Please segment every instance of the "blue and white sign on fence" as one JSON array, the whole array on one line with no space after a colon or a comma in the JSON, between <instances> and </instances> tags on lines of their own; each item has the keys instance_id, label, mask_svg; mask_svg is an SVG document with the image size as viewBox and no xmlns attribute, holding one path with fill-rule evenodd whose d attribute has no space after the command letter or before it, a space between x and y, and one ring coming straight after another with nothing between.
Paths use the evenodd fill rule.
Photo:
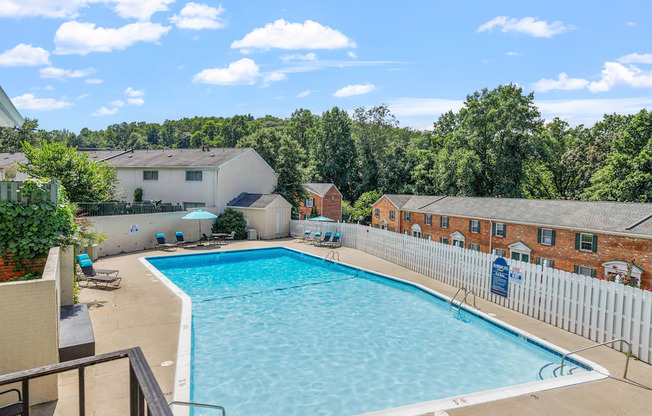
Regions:
<instances>
[{"instance_id":1,"label":"blue and white sign on fence","mask_svg":"<svg viewBox=\"0 0 652 416\"><path fill-rule=\"evenodd\" d=\"M491 293L501 296L506 297L508 296L509 278L509 273L510 269L505 259L500 257L494 261L492 265L491 282Z\"/></svg>"}]
</instances>

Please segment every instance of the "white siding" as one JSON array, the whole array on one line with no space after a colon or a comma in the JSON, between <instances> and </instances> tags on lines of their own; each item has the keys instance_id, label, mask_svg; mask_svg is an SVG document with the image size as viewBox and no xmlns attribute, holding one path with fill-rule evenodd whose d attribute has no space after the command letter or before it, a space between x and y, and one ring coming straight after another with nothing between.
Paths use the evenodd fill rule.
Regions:
<instances>
[{"instance_id":1,"label":"white siding","mask_svg":"<svg viewBox=\"0 0 652 416\"><path fill-rule=\"evenodd\" d=\"M221 212L226 208L226 204L243 192L252 193L272 193L277 185L277 177L274 171L252 150L248 152L244 153L221 166L218 173L217 206L219 212Z\"/></svg>"}]
</instances>

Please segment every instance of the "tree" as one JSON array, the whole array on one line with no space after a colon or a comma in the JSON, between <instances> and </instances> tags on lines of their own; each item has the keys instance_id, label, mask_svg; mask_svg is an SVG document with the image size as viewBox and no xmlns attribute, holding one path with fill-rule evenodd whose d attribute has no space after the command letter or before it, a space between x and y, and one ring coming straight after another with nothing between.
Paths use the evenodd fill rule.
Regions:
<instances>
[{"instance_id":1,"label":"tree","mask_svg":"<svg viewBox=\"0 0 652 416\"><path fill-rule=\"evenodd\" d=\"M630 124L626 127L622 135L614 139L613 144L614 152L608 156L603 167L591 178L592 185L586 191L586 197L591 200L627 201L632 202L652 202L652 114L642 109L632 120Z\"/></svg>"},{"instance_id":2,"label":"tree","mask_svg":"<svg viewBox=\"0 0 652 416\"><path fill-rule=\"evenodd\" d=\"M245 232L246 225L243 213L232 209L233 208L228 208L216 218L216 219L212 227L212 233L230 233L235 231L235 239L246 239L246 230Z\"/></svg>"},{"instance_id":3,"label":"tree","mask_svg":"<svg viewBox=\"0 0 652 416\"><path fill-rule=\"evenodd\" d=\"M381 198L382 194L380 191L374 190L373 191L369 191L361 195L359 199L355 202L353 206L350 210L349 222L356 222L360 220L361 223L368 225L371 224L372 216L372 206L377 200ZM362 220L359 219L362 217Z\"/></svg>"},{"instance_id":4,"label":"tree","mask_svg":"<svg viewBox=\"0 0 652 416\"><path fill-rule=\"evenodd\" d=\"M115 169L104 162L89 160L87 153L77 152L75 147L69 148L63 143L57 142L49 143L43 142L37 147L33 146L27 142L23 142L23 150L29 163L18 163L18 170L38 179L50 179L55 180L63 186L70 201L75 202L95 202L109 200L115 198L115 186L118 182Z\"/></svg>"},{"instance_id":5,"label":"tree","mask_svg":"<svg viewBox=\"0 0 652 416\"><path fill-rule=\"evenodd\" d=\"M280 146L275 163L275 170L278 176L278 183L274 192L284 197L292 206L292 217L299 220L301 201L305 200L310 195L303 185L303 173L300 167L304 152L297 141L283 134L280 141Z\"/></svg>"}]
</instances>

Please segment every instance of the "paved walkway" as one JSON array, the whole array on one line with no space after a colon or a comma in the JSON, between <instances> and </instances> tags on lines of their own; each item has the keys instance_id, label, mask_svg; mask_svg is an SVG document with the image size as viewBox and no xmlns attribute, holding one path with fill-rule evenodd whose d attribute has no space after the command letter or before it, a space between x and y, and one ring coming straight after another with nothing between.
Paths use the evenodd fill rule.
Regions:
<instances>
[{"instance_id":1,"label":"paved walkway","mask_svg":"<svg viewBox=\"0 0 652 416\"><path fill-rule=\"evenodd\" d=\"M96 337L96 354L137 346L141 347L166 397L171 398L175 365L164 366L165 361L175 361L180 315L180 301L140 263L139 258L145 256L205 252L213 249L196 248L192 249L180 249L173 253L158 251L146 251L103 258L98 261L97 267L119 269L123 279L121 287L113 290L82 289L79 301L88 303ZM627 381L621 379L625 358L623 354L604 346L581 355L608 369L612 377L605 380L447 411L451 416L464 415L635 415L652 414L652 366L636 361L631 362ZM94 371L94 389L89 393L97 415L128 415L128 374L126 362L99 365ZM540 321L483 300L478 299L478 306L483 312L495 314L497 318L569 350L592 345L591 341ZM391 275L422 284L451 297L457 289L389 262L354 249L339 248L342 262ZM249 248L284 246L323 256L330 250L293 242L289 240L263 241L242 241L219 247L220 251ZM56 414L76 414L76 376L60 377L60 399Z\"/></svg>"}]
</instances>

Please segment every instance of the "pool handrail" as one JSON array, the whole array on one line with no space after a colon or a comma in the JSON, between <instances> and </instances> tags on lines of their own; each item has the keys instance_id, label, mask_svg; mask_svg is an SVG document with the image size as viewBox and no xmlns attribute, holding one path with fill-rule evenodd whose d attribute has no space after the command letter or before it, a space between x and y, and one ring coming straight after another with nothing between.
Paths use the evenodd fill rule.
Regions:
<instances>
[{"instance_id":1,"label":"pool handrail","mask_svg":"<svg viewBox=\"0 0 652 416\"><path fill-rule=\"evenodd\" d=\"M458 310L460 310L467 297L469 294L473 294L473 307L477 309L476 302L476 295L474 291L473 290L469 290L465 287L463 286L459 288L458 289L454 296L453 296L449 302L449 309L453 308L455 299L459 293L460 291L464 290L465 294L461 301L457 307Z\"/></svg>"},{"instance_id":2,"label":"pool handrail","mask_svg":"<svg viewBox=\"0 0 652 416\"><path fill-rule=\"evenodd\" d=\"M181 401L172 401L168 403L168 406L172 407L174 405L184 406L188 407L207 408L205 409L219 410L221 411L223 416L226 416L226 412L224 407L217 405L198 403L189 402Z\"/></svg>"},{"instance_id":3,"label":"pool handrail","mask_svg":"<svg viewBox=\"0 0 652 416\"><path fill-rule=\"evenodd\" d=\"M597 347L618 342L624 343L628 345L628 349L623 377L625 380L628 371L628 367L629 361L631 354L631 343L621 338L615 339L601 343L579 349L563 354L561 362L561 373L563 376L563 369L565 358L570 355L583 351Z\"/></svg>"}]
</instances>

